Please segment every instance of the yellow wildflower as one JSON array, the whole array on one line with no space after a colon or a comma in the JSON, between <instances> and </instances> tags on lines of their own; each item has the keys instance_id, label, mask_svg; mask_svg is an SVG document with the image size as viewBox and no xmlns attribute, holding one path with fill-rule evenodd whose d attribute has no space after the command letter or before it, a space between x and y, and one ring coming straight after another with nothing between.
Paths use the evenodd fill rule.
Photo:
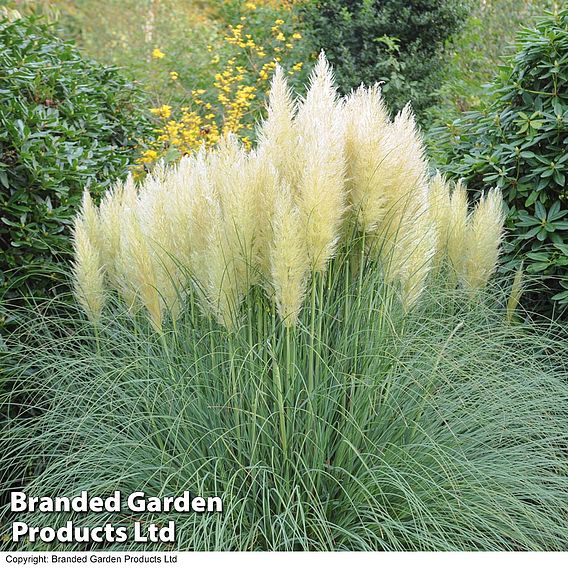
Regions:
<instances>
[{"instance_id":1,"label":"yellow wildflower","mask_svg":"<svg viewBox=\"0 0 568 568\"><path fill-rule=\"evenodd\" d=\"M150 112L160 117L161 118L166 119L170 117L171 115L171 106L167 105L162 105L161 107L153 108L150 109Z\"/></svg>"},{"instance_id":2,"label":"yellow wildflower","mask_svg":"<svg viewBox=\"0 0 568 568\"><path fill-rule=\"evenodd\" d=\"M160 50L158 47L154 48L151 55L152 55L152 58L157 59L161 59L165 57L165 53Z\"/></svg>"},{"instance_id":3,"label":"yellow wildflower","mask_svg":"<svg viewBox=\"0 0 568 568\"><path fill-rule=\"evenodd\" d=\"M158 152L155 150L151 149L147 149L143 154L141 160L144 163L151 163L158 159Z\"/></svg>"},{"instance_id":4,"label":"yellow wildflower","mask_svg":"<svg viewBox=\"0 0 568 568\"><path fill-rule=\"evenodd\" d=\"M170 74L170 79L174 81L178 80L179 76L178 72L174 71L171 71Z\"/></svg>"}]
</instances>

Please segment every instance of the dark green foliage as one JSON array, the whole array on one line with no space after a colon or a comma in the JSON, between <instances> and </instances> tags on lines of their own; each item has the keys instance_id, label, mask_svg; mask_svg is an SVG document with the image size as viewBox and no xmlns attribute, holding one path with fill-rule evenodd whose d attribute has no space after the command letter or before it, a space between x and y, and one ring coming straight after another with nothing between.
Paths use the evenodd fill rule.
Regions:
<instances>
[{"instance_id":1,"label":"dark green foliage","mask_svg":"<svg viewBox=\"0 0 568 568\"><path fill-rule=\"evenodd\" d=\"M307 35L316 49L324 49L329 60L334 67L339 85L343 92L348 92L362 83L371 84L377 81L385 81L383 91L390 108L398 110L410 100L418 113L433 103L438 85L437 80L442 63L441 54L444 42L461 27L468 13L468 0L312 0L302 10Z\"/></svg>"},{"instance_id":2,"label":"dark green foliage","mask_svg":"<svg viewBox=\"0 0 568 568\"><path fill-rule=\"evenodd\" d=\"M21 18L0 21L0 246L1 294L12 296L31 290L36 294L43 294L59 281L57 259L69 249L69 226L84 188L89 187L93 195L98 195L116 178L125 175L135 147L135 140L144 132L147 122L138 109L141 95L135 86L122 78L118 71L82 58L74 46L55 37L50 26L37 19Z\"/></svg>"},{"instance_id":3,"label":"dark green foliage","mask_svg":"<svg viewBox=\"0 0 568 568\"><path fill-rule=\"evenodd\" d=\"M517 266L523 259L528 274L541 276L545 288L531 298L534 307L547 313L564 309L568 302L568 193L566 187L568 171L568 9L540 20L534 29L526 29L519 33L516 55L509 59L489 89L483 110L465 114L453 123L435 131L432 138L437 157L445 171L457 178L464 178L471 189L478 192L494 186L501 187L509 207L508 227L510 234L506 258L506 268Z\"/></svg>"}]
</instances>

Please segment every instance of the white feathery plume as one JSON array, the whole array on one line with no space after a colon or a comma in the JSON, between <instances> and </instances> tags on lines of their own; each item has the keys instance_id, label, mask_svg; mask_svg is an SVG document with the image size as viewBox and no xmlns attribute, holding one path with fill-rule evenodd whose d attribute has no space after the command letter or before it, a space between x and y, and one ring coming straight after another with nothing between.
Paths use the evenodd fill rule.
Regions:
<instances>
[{"instance_id":1,"label":"white feathery plume","mask_svg":"<svg viewBox=\"0 0 568 568\"><path fill-rule=\"evenodd\" d=\"M176 318L180 309L180 299L179 294L181 279L175 256L176 252L173 240L173 229L171 225L171 220L168 216L168 202L172 197L172 179L177 172L173 169L168 171L159 170L151 175L147 176L140 191L137 204L140 227L150 255L157 283L162 309L167 309L172 317Z\"/></svg>"},{"instance_id":2,"label":"white feathery plume","mask_svg":"<svg viewBox=\"0 0 568 568\"><path fill-rule=\"evenodd\" d=\"M359 227L364 232L371 232L376 230L384 217L386 204L385 183L388 179L382 166L390 149L388 138L390 134L388 115L381 97L380 88L378 84L368 88L361 86L347 98L344 109L346 124L345 140L347 167L347 185L349 201Z\"/></svg>"},{"instance_id":3,"label":"white feathery plume","mask_svg":"<svg viewBox=\"0 0 568 568\"><path fill-rule=\"evenodd\" d=\"M302 225L299 211L294 202L291 190L284 182L276 196L273 224L273 237L270 249L270 266L275 298L279 315L287 326L293 326L297 321L305 294L309 271L310 263L305 242L303 238Z\"/></svg>"},{"instance_id":4,"label":"white feathery plume","mask_svg":"<svg viewBox=\"0 0 568 568\"><path fill-rule=\"evenodd\" d=\"M163 317L161 300L156 273L156 267L152 252L142 229L140 220L139 201L133 180L128 180L124 188L123 201L121 249L117 264L117 278L119 285L119 291L131 309L136 309L138 301L145 307L149 314L151 323L156 330L161 330Z\"/></svg>"},{"instance_id":5,"label":"white feathery plume","mask_svg":"<svg viewBox=\"0 0 568 568\"><path fill-rule=\"evenodd\" d=\"M74 281L74 290L76 298L90 319L95 323L99 321L105 303L104 282L104 269L100 252L100 229L97 211L87 190L84 190L82 208L75 220L73 231L74 257L73 269Z\"/></svg>"},{"instance_id":6,"label":"white feathery plume","mask_svg":"<svg viewBox=\"0 0 568 568\"><path fill-rule=\"evenodd\" d=\"M268 100L267 115L266 119L262 121L258 131L258 150L265 158L269 162L275 167L281 177L291 186L296 186L300 171L298 160L297 136L294 121L296 106L281 65L277 65L273 76Z\"/></svg>"},{"instance_id":7,"label":"white feathery plume","mask_svg":"<svg viewBox=\"0 0 568 568\"><path fill-rule=\"evenodd\" d=\"M447 255L448 243L451 221L451 207L450 186L441 173L437 171L434 177L430 180L429 187L429 208L431 216L435 226L436 252L434 262L437 269L441 268L442 262Z\"/></svg>"},{"instance_id":8,"label":"white feathery plume","mask_svg":"<svg viewBox=\"0 0 568 568\"><path fill-rule=\"evenodd\" d=\"M117 263L121 248L121 242L124 182L118 181L110 190L106 192L101 201L99 208L99 217L101 229L101 257L109 283L114 287L118 286L117 279Z\"/></svg>"},{"instance_id":9,"label":"white feathery plume","mask_svg":"<svg viewBox=\"0 0 568 568\"><path fill-rule=\"evenodd\" d=\"M310 79L310 86L305 98L299 105L295 120L299 157L298 162L301 166L301 173L296 187L292 187L299 209L312 270L316 272L324 271L328 261L334 254L346 208L344 129L343 113L338 98L331 69L322 51Z\"/></svg>"},{"instance_id":10,"label":"white feathery plume","mask_svg":"<svg viewBox=\"0 0 568 568\"><path fill-rule=\"evenodd\" d=\"M382 262L387 282L398 282L402 288L404 304L410 308L417 300L424 287L428 275L432 267L432 261L435 251L435 229L429 210L427 176L427 165L423 144L411 109L408 104L387 127L389 132L384 139L383 157L379 172L379 178L382 185L381 191L385 198L385 209L382 221L372 236L371 243L372 250L378 252Z\"/></svg>"},{"instance_id":11,"label":"white feathery plume","mask_svg":"<svg viewBox=\"0 0 568 568\"><path fill-rule=\"evenodd\" d=\"M452 277L463 275L466 252L467 233L468 215L468 206L467 191L464 185L459 181L454 187L450 199L450 209L447 245L447 256L450 264L450 268L453 272Z\"/></svg>"},{"instance_id":12,"label":"white feathery plume","mask_svg":"<svg viewBox=\"0 0 568 568\"><path fill-rule=\"evenodd\" d=\"M500 246L503 234L503 226L505 217L501 192L496 189L492 189L481 197L470 218L467 231L464 270L461 279L470 290L478 290L486 285L496 269Z\"/></svg>"}]
</instances>

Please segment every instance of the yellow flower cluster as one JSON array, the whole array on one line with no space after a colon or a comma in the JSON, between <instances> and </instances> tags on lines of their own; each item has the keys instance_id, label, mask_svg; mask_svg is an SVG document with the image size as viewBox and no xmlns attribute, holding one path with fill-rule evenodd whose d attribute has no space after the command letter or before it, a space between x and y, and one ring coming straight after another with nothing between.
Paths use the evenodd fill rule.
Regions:
<instances>
[{"instance_id":1,"label":"yellow flower cluster","mask_svg":"<svg viewBox=\"0 0 568 568\"><path fill-rule=\"evenodd\" d=\"M155 115L161 118L166 119L170 117L171 115L171 106L167 105L163 105L160 107L150 109L150 112Z\"/></svg>"},{"instance_id":2,"label":"yellow flower cluster","mask_svg":"<svg viewBox=\"0 0 568 568\"><path fill-rule=\"evenodd\" d=\"M249 30L248 16L242 15L238 24L229 26L223 40L225 47L229 46L231 54L222 64L223 54L216 52L212 45L206 47L211 56L211 67L217 67L210 89L193 90L188 93L189 105L176 110L165 104L149 110L158 121L154 139L146 141L146 149L139 159L139 165L151 165L166 155L176 158L183 155L189 155L203 146L208 148L216 144L220 138L228 134L236 134L246 148L250 147L255 124L264 109L265 97L268 91L270 79L278 62L293 60L297 43L303 37L297 32L291 32L282 18L273 19L270 32L263 42L259 42ZM289 75L294 75L302 70L304 62L298 61L287 65ZM183 74L173 69L168 71L170 80L175 81L181 89ZM256 1L244 4L245 14L269 3ZM151 57L160 62L167 55L156 47Z\"/></svg>"},{"instance_id":3,"label":"yellow flower cluster","mask_svg":"<svg viewBox=\"0 0 568 568\"><path fill-rule=\"evenodd\" d=\"M276 65L276 61L271 61L264 64L259 72L258 77L258 82L266 82L269 78L274 70Z\"/></svg>"}]
</instances>

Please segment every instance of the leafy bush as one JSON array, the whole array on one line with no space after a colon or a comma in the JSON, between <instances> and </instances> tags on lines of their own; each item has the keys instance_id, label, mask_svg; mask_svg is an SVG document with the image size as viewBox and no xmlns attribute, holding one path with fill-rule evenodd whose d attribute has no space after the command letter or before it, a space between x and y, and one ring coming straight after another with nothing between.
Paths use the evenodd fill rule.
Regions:
<instances>
[{"instance_id":1,"label":"leafy bush","mask_svg":"<svg viewBox=\"0 0 568 568\"><path fill-rule=\"evenodd\" d=\"M73 46L57 38L50 26L37 19L16 17L12 20L5 18L0 21L0 91L2 102L0 109L0 208L2 212L0 266L2 272L1 291L16 294L28 288L40 295L59 281L57 259L69 250L69 226L84 187L88 187L95 197L100 195L112 180L125 175L134 151L136 138L145 133L147 122L140 110L141 96L136 87L121 77L116 69L103 67L81 57Z\"/></svg>"},{"instance_id":2,"label":"leafy bush","mask_svg":"<svg viewBox=\"0 0 568 568\"><path fill-rule=\"evenodd\" d=\"M511 239L507 251L508 267L514 267L524 261L527 273L541 276L547 289L532 295L535 307L548 313L568 304L568 194L565 186L568 172L568 9L540 20L534 29L526 29L519 34L516 55L510 58L490 88L484 110L465 114L445 127L433 131L432 141L437 160L450 175L464 179L475 192L494 186L501 189L508 204L508 225Z\"/></svg>"},{"instance_id":3,"label":"leafy bush","mask_svg":"<svg viewBox=\"0 0 568 568\"><path fill-rule=\"evenodd\" d=\"M338 82L343 92L347 92L362 83L371 84L377 81L385 81L384 90L385 98L395 110L400 110L408 101L412 101L413 107L418 114L434 102L439 70L442 66L442 53L444 42L463 25L468 12L469 1L465 0L412 0L411 2L399 0L311 0L303 9L305 32L316 50L323 49L336 70Z\"/></svg>"}]
</instances>

